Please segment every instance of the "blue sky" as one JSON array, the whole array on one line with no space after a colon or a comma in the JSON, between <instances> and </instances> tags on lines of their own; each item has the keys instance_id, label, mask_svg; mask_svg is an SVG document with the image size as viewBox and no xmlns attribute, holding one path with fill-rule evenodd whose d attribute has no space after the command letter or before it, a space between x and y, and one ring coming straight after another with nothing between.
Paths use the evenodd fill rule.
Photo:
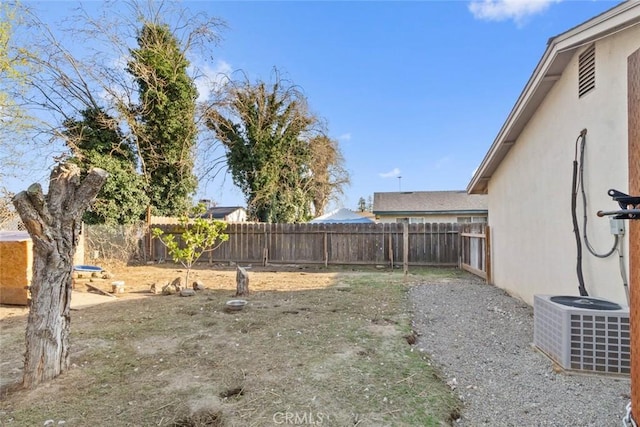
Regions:
<instances>
[{"instance_id":1,"label":"blue sky","mask_svg":"<svg viewBox=\"0 0 640 427\"><path fill-rule=\"evenodd\" d=\"M329 208L345 207L355 209L360 198L387 191L463 190L491 144L544 51L548 39L571 28L616 5L618 1L491 0L487 1L233 1L186 1L182 5L194 10L204 11L225 21L228 27L208 66L211 73L243 70L253 82L257 79L269 81L274 67L302 89L313 111L328 122L329 135L339 141L352 182L341 199ZM229 175L220 174L213 182L202 183L197 196L214 199L219 205L244 205L243 195L234 188ZM49 19L63 16L79 2L29 1L29 5L46 13Z\"/></svg>"}]
</instances>

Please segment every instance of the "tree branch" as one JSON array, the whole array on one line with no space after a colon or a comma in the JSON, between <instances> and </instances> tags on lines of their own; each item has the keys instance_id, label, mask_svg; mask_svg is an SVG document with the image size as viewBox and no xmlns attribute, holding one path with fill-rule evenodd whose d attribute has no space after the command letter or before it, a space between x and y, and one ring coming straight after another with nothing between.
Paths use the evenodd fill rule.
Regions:
<instances>
[{"instance_id":1,"label":"tree branch","mask_svg":"<svg viewBox=\"0 0 640 427\"><path fill-rule=\"evenodd\" d=\"M83 211L90 205L104 184L109 175L107 171L99 168L92 168L77 190L72 211Z\"/></svg>"}]
</instances>

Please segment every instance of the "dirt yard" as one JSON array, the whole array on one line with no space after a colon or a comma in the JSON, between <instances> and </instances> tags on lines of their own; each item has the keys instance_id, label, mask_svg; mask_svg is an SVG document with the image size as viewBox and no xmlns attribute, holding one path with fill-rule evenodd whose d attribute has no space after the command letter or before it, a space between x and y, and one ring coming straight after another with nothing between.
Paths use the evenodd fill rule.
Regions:
<instances>
[{"instance_id":1,"label":"dirt yard","mask_svg":"<svg viewBox=\"0 0 640 427\"><path fill-rule=\"evenodd\" d=\"M0 396L0 425L54 425L75 426L98 425L125 426L265 426L295 424L379 426L448 425L458 416L460 404L430 364L427 356L412 347L411 317L407 307L407 290L409 284L460 275L456 270L424 270L405 276L400 271L304 268L293 266L249 269L251 295L243 311L227 313L224 302L234 298L236 267L200 265L192 273L191 281L200 280L206 288L191 297L155 295L148 292L152 283L165 283L186 274L186 270L167 264L138 267L110 267L111 279L77 280L75 295L92 296L85 283L109 293L113 281L125 281L125 292L108 298L109 302L72 310L71 369L62 376L31 391L19 389L27 309L0 307Z\"/></svg>"},{"instance_id":2,"label":"dirt yard","mask_svg":"<svg viewBox=\"0 0 640 427\"><path fill-rule=\"evenodd\" d=\"M101 278L102 273L93 278L91 273L80 273L74 288L74 296L82 308L97 303L121 301L154 296L150 291L152 284L165 284L179 277L186 278L186 269L173 263L159 264L144 266L128 266L121 264L102 264L97 265L113 276L108 279ZM249 266L247 270L250 276L250 290L255 291L280 291L323 288L331 284L339 270L326 270L310 267L293 266L255 267ZM233 293L236 288L236 266L197 264L191 271L189 281L201 281L207 289L228 290ZM27 307L0 305L0 319L9 317L26 315L28 311ZM124 281L124 293L114 294L112 283L118 281ZM91 287L97 288L113 297L109 298L103 297ZM72 306L76 306L72 297Z\"/></svg>"}]
</instances>

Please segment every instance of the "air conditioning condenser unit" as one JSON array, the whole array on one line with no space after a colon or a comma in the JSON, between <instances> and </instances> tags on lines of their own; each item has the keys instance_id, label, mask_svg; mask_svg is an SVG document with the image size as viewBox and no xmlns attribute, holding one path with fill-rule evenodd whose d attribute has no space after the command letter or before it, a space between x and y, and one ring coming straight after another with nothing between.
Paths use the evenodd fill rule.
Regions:
<instances>
[{"instance_id":1,"label":"air conditioning condenser unit","mask_svg":"<svg viewBox=\"0 0 640 427\"><path fill-rule=\"evenodd\" d=\"M630 348L629 309L613 302L598 298L588 297L534 295L534 345L565 370L630 375Z\"/></svg>"}]
</instances>

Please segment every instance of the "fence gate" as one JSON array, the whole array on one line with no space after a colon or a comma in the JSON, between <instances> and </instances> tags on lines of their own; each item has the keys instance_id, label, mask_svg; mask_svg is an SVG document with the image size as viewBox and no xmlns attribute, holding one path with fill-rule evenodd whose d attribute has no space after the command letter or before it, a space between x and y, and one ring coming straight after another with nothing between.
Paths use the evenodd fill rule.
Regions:
<instances>
[{"instance_id":1,"label":"fence gate","mask_svg":"<svg viewBox=\"0 0 640 427\"><path fill-rule=\"evenodd\" d=\"M484 279L491 284L490 239L490 229L488 225L484 223L466 223L461 225L460 230L461 245L460 243L460 264L461 268L474 274Z\"/></svg>"}]
</instances>

